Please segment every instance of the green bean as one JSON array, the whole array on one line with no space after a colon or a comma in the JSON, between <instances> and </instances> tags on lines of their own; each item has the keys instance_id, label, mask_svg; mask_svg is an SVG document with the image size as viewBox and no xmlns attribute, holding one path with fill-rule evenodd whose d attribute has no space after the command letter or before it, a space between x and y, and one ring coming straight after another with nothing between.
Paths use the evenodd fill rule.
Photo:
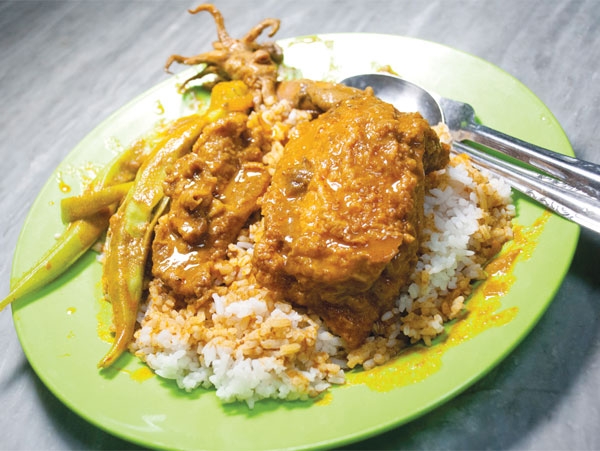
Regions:
<instances>
[{"instance_id":1,"label":"green bean","mask_svg":"<svg viewBox=\"0 0 600 451\"><path fill-rule=\"evenodd\" d=\"M0 311L15 300L35 291L44 286L59 276L74 263L97 241L99 236L106 230L110 216L110 212L106 210L91 217L71 223L54 246L32 267L15 283L8 296L0 302Z\"/></svg>"},{"instance_id":2,"label":"green bean","mask_svg":"<svg viewBox=\"0 0 600 451\"><path fill-rule=\"evenodd\" d=\"M112 305L113 313L113 325L115 329L115 338L111 347L97 366L104 368L108 367L126 350L134 331L138 307L142 292L144 271L150 244L150 238L154 223L164 207L158 208L163 198L163 183L166 176L166 167L191 149L200 134L205 122L203 116L193 115L178 119L166 136L144 163L137 175L134 185L111 220L107 240L106 257L103 269L103 281L106 297Z\"/></svg>"},{"instance_id":3,"label":"green bean","mask_svg":"<svg viewBox=\"0 0 600 451\"><path fill-rule=\"evenodd\" d=\"M49 250L13 284L11 291L0 303L0 311L14 301L41 288L55 279L63 273L87 251L102 235L107 228L110 215L114 212L115 206L98 208L97 212L90 217L71 222ZM143 139L137 141L119 155L97 175L88 188L89 192L99 191L115 183L120 184L132 180L135 176L142 161L148 153L148 142ZM148 139L156 139L152 137Z\"/></svg>"},{"instance_id":4,"label":"green bean","mask_svg":"<svg viewBox=\"0 0 600 451\"><path fill-rule=\"evenodd\" d=\"M129 190L133 186L133 182L127 182L116 185L109 186L105 188L98 190L89 191L77 196L68 197L61 200L61 216L64 223L68 223L89 217L96 214L100 210L120 202L125 197Z\"/></svg>"}]
</instances>

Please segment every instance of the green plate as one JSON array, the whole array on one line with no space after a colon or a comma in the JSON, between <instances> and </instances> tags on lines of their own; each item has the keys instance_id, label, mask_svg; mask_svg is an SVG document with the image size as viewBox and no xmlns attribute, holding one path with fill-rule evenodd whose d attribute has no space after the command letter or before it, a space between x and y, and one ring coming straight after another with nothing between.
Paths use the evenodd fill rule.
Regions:
<instances>
[{"instance_id":1,"label":"green plate","mask_svg":"<svg viewBox=\"0 0 600 451\"><path fill-rule=\"evenodd\" d=\"M517 221L524 231L520 254L503 283L502 295L485 299L480 290L478 304L491 306L487 320L493 320L481 331L471 324L452 347L449 339L427 350L409 353L382 369L370 373L350 372L348 385L333 388L329 394L314 401L296 402L260 401L252 411L243 404L222 405L211 390L199 389L190 394L179 391L174 383L155 376L147 377L143 364L128 354L107 374L100 374L95 365L110 345L103 337L107 312L100 307L100 265L90 251L68 273L38 293L13 304L14 323L23 348L33 368L49 389L71 409L98 427L127 440L150 447L178 449L299 449L337 446L370 437L422 415L461 392L501 361L530 331L551 302L569 266L578 238L578 227L554 215L547 214L539 205L516 195ZM541 101L516 79L485 61L437 44L403 37L372 34L334 34L282 40L287 65L299 68L305 77L332 80L389 66L393 71L444 96L472 103L482 123L520 138L571 156L573 151L559 124ZM13 276L18 276L39 257L61 229L59 204L67 189L77 192L88 169L108 162L122 144L126 144L153 126L158 119L180 116L185 109L175 87L186 73L162 83L125 106L94 129L68 156L40 193L22 230L13 263ZM464 321L478 318L475 311L464 320L450 326L448 335L451 339Z\"/></svg>"}]
</instances>

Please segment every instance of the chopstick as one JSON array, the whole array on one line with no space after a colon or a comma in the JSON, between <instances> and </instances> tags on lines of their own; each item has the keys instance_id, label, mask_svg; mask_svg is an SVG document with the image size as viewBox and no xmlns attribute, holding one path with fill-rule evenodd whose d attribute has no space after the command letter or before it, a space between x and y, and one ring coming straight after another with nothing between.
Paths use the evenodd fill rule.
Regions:
<instances>
[{"instance_id":1,"label":"chopstick","mask_svg":"<svg viewBox=\"0 0 600 451\"><path fill-rule=\"evenodd\" d=\"M502 177L515 189L563 217L582 226L594 231L600 234L600 200L585 193L573 187L565 180L559 179L544 172L539 172L508 162L462 142L453 142L452 147L455 152L468 154L474 165Z\"/></svg>"}]
</instances>

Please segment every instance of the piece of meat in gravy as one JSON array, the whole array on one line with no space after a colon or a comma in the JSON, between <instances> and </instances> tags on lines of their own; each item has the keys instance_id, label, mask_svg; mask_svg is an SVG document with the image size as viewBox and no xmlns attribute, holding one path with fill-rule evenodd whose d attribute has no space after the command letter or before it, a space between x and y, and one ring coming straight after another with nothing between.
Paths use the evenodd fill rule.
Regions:
<instances>
[{"instance_id":1,"label":"piece of meat in gravy","mask_svg":"<svg viewBox=\"0 0 600 451\"><path fill-rule=\"evenodd\" d=\"M308 307L320 316L332 331L344 339L348 348L355 348L364 341L381 315L391 307L401 288L407 283L416 263L423 215L425 173L446 166L448 159L448 148L441 144L436 134L418 113L402 113L367 92L362 92L345 99L312 121L299 125L287 144L262 203L264 232L255 245L254 260L259 281L295 304Z\"/></svg>"},{"instance_id":2,"label":"piece of meat in gravy","mask_svg":"<svg viewBox=\"0 0 600 451\"><path fill-rule=\"evenodd\" d=\"M175 295L185 298L205 298L210 294L214 279L212 267L216 261L225 257L227 246L233 242L248 219L259 208L257 201L264 193L270 180L270 175L261 161L263 151L247 138L247 115L243 113L230 113L226 117L206 126L191 153L179 159L167 172L164 191L171 199L169 212L161 217L155 229L155 237L153 243L153 275L163 281Z\"/></svg>"}]
</instances>

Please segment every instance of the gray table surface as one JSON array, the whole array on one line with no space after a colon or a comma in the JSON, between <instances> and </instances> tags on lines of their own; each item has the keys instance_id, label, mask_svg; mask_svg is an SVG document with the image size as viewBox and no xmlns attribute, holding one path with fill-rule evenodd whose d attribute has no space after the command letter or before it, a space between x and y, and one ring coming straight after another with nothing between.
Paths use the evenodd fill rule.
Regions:
<instances>
[{"instance_id":1,"label":"gray table surface","mask_svg":"<svg viewBox=\"0 0 600 451\"><path fill-rule=\"evenodd\" d=\"M215 37L213 24L190 16L184 11L197 4L189 1L0 1L0 207L0 296L8 292L12 256L23 221L38 192L67 153L103 119L131 99L166 78L162 68L166 56L172 53L193 54L206 49ZM600 113L600 1L518 0L403 0L399 1L265 0L217 0L232 36L242 36L250 26L269 16L283 19L278 38L329 32L378 32L416 37L441 43L484 58L520 79L549 107L563 127L577 155L600 164L600 151L596 140ZM548 311L523 343L493 371L461 395L423 417L371 439L347 447L357 449L600 449L600 264L600 237L583 230L572 266ZM87 423L69 410L45 388L27 362L14 331L10 309L0 312L0 449L137 449L134 445L118 439Z\"/></svg>"}]
</instances>

